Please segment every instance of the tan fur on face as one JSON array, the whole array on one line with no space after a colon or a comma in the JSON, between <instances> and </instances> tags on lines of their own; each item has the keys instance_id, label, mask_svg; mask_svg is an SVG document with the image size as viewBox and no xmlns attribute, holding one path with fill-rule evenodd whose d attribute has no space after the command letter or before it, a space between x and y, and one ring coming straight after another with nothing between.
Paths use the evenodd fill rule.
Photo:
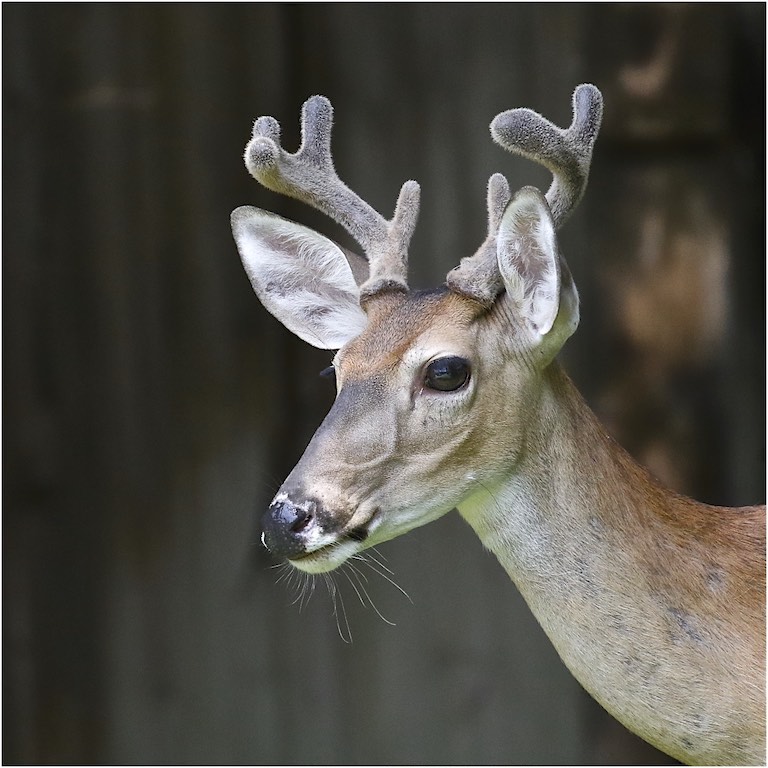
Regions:
<instances>
[{"instance_id":1,"label":"tan fur on face","mask_svg":"<svg viewBox=\"0 0 768 768\"><path fill-rule=\"evenodd\" d=\"M407 350L413 347L418 338L439 328L448 335L452 330L463 334L483 309L475 302L445 289L422 293L391 292L377 295L365 304L369 322L363 333L342 349L337 357L340 382L365 378L391 370L398 365Z\"/></svg>"}]
</instances>

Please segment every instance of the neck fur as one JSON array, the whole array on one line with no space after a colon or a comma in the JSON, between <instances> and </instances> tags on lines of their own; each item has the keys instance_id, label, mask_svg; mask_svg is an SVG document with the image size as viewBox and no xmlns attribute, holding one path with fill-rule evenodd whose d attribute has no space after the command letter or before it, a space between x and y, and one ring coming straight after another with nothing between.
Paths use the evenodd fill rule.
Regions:
<instances>
[{"instance_id":1,"label":"neck fur","mask_svg":"<svg viewBox=\"0 0 768 768\"><path fill-rule=\"evenodd\" d=\"M724 685L717 701L711 695L710 664L727 668L726 677L737 676L744 657L755 666L756 686L764 660L760 645L744 638L756 636L753 628L736 618L731 626L723 606L729 589L728 573L721 567L715 540L707 538L722 521L721 508L709 507L663 490L609 437L563 371L554 363L545 374L538 408L531 419L522 456L512 474L465 501L458 510L507 571L570 671L609 712L639 735L680 760L708 763L747 762L759 756L764 735L764 695L756 690L746 703L743 687ZM745 722L754 722L757 709L757 727L763 734L745 733ZM718 637L711 632L714 620L720 622ZM734 713L724 723L722 711ZM758 623L765 618L749 616Z\"/></svg>"}]
</instances>

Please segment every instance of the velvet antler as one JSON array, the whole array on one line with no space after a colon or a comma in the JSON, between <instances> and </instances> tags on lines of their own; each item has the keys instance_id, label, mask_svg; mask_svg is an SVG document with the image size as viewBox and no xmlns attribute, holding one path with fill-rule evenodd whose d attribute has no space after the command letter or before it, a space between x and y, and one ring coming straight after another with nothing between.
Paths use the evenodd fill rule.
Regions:
<instances>
[{"instance_id":1,"label":"velvet antler","mask_svg":"<svg viewBox=\"0 0 768 768\"><path fill-rule=\"evenodd\" d=\"M302 143L295 154L287 153L280 144L280 125L273 117L260 117L254 124L252 138L245 149L245 164L252 176L268 189L300 200L318 209L342 225L361 246L369 263L369 278L361 287L361 301L381 291L392 290L407 290L407 250L418 218L420 187L415 181L407 181L402 186L393 217L388 221L341 181L334 169L331 152L331 136L333 109L329 100L322 96L313 96L302 106Z\"/></svg>"},{"instance_id":2,"label":"velvet antler","mask_svg":"<svg viewBox=\"0 0 768 768\"><path fill-rule=\"evenodd\" d=\"M490 128L493 139L506 149L541 164L553 173L553 180L545 197L555 225L559 229L578 203L586 189L593 148L601 124L603 104L600 92L594 85L584 84L577 87L573 95L573 121L567 129L561 129L537 113L527 108L519 108L500 113L492 122ZM489 182L488 201L488 236L475 254L462 260L461 264L447 275L447 283L454 290L475 299L485 306L492 305L503 285L496 263L496 232L503 210L510 198L507 182L501 174L494 174Z\"/></svg>"}]
</instances>

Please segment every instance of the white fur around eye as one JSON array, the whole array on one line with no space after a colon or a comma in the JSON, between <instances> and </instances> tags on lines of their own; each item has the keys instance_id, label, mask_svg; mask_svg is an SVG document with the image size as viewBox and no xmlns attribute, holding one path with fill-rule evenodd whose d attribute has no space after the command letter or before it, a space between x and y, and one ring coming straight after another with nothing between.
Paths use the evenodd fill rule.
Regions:
<instances>
[{"instance_id":1,"label":"white fur around eye","mask_svg":"<svg viewBox=\"0 0 768 768\"><path fill-rule=\"evenodd\" d=\"M360 333L366 325L366 316L359 304L359 290L348 262L341 248L330 240L312 230L256 208L245 206L235 210L232 215L232 230L245 270L256 293L265 307L290 330L309 344L324 349L338 349Z\"/></svg>"}]
</instances>

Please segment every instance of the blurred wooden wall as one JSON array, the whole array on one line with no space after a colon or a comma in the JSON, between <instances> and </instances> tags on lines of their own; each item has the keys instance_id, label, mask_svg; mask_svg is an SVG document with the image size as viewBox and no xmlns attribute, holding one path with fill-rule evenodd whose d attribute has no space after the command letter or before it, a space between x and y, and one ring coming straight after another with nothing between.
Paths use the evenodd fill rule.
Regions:
<instances>
[{"instance_id":1,"label":"blurred wooden wall","mask_svg":"<svg viewBox=\"0 0 768 768\"><path fill-rule=\"evenodd\" d=\"M423 186L423 212L412 250L413 283L434 285L483 239L485 181L498 169L516 186L549 183L545 173L493 146L486 127L495 114L513 106L532 106L560 124L569 122L571 89L579 82L592 81L603 90L607 109L587 195L561 239L582 296L582 326L562 355L567 368L614 435L670 486L710 502L737 504L763 500L765 484L765 254L764 249L765 9L763 5L360 4L306 5L7 4L3 5L3 502L3 763L531 764L634 763L666 760L614 723L571 679L504 573L455 514L381 548L413 605L382 578L369 587L389 627L341 584L354 642L342 643L323 585L300 612L259 541L256 521L332 401L331 387L316 376L329 357L295 340L262 309L251 292L229 232L228 212L244 202L266 207L336 235L322 218L259 188L244 171L241 154L255 116L270 113L282 121L285 146L296 147L299 105L311 93L326 93L336 106L335 157L342 178L388 215L402 180L415 177Z\"/></svg>"}]
</instances>

